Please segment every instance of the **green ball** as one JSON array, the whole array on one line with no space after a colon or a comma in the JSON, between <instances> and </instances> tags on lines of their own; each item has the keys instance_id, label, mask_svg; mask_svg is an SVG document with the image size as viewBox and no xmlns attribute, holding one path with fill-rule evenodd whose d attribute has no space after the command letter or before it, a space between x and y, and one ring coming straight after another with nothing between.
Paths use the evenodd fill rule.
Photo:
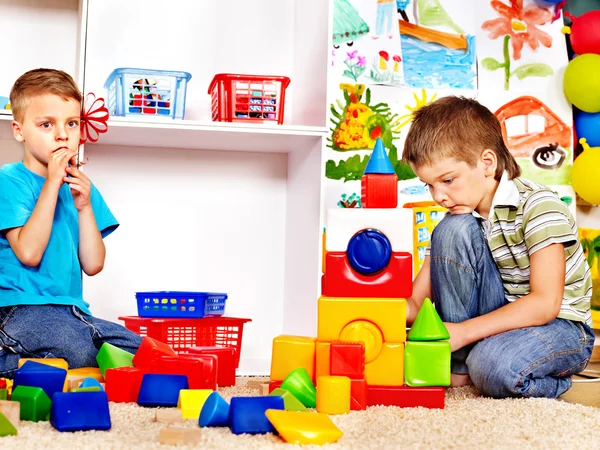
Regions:
<instances>
[{"instance_id":1,"label":"green ball","mask_svg":"<svg viewBox=\"0 0 600 450\"><path fill-rule=\"evenodd\" d=\"M590 53L577 56L569 62L564 74L563 84L565 95L572 104L581 110L590 113L600 112L600 55Z\"/></svg>"}]
</instances>

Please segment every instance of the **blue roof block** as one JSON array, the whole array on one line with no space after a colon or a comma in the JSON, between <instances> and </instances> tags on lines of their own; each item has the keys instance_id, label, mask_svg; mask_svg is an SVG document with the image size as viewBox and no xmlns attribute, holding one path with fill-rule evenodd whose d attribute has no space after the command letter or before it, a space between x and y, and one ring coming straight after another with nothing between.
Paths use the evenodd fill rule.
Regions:
<instances>
[{"instance_id":1,"label":"blue roof block","mask_svg":"<svg viewBox=\"0 0 600 450\"><path fill-rule=\"evenodd\" d=\"M252 434L263 434L276 431L264 412L268 409L273 409L284 410L284 399L280 396L259 396L257 397L232 397L230 404L230 428L234 434L241 434L245 433Z\"/></svg>"},{"instance_id":2,"label":"blue roof block","mask_svg":"<svg viewBox=\"0 0 600 450\"><path fill-rule=\"evenodd\" d=\"M365 169L364 174L395 174L395 171L389 159L387 154L382 139L378 138L375 145L367 164Z\"/></svg>"},{"instance_id":3,"label":"blue roof block","mask_svg":"<svg viewBox=\"0 0 600 450\"><path fill-rule=\"evenodd\" d=\"M137 403L142 406L154 406L177 407L180 390L189 388L187 375L146 374L143 377L139 392Z\"/></svg>"},{"instance_id":4,"label":"blue roof block","mask_svg":"<svg viewBox=\"0 0 600 450\"><path fill-rule=\"evenodd\" d=\"M62 392L67 374L65 369L55 367L33 361L26 361L15 373L14 378L13 389L20 385L32 387L38 387L44 390L47 396L51 399L55 392Z\"/></svg>"},{"instance_id":5,"label":"blue roof block","mask_svg":"<svg viewBox=\"0 0 600 450\"><path fill-rule=\"evenodd\" d=\"M94 392L59 392L55 393L52 399L50 422L54 428L61 432L66 431L101 430L109 430L111 426L109 407L107 395L104 391L98 391Z\"/></svg>"}]
</instances>

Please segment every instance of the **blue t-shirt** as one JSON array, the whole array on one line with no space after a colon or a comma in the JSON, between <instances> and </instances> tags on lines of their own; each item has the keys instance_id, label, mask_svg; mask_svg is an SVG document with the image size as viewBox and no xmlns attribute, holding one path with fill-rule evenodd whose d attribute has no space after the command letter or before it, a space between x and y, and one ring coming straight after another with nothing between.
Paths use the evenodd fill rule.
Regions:
<instances>
[{"instance_id":1,"label":"blue t-shirt","mask_svg":"<svg viewBox=\"0 0 600 450\"><path fill-rule=\"evenodd\" d=\"M5 236L5 231L12 228L21 227L25 225L34 209L46 179L28 170L21 161L1 166L0 171L0 307L16 305L52 304L75 305L87 314L92 314L82 296L82 271L79 259L79 232L78 213L68 184L64 182L59 191L51 233L47 247L39 264L34 267L26 266L19 261ZM103 238L116 229L119 224L107 206L98 190L92 184L91 201L96 222Z\"/></svg>"}]
</instances>

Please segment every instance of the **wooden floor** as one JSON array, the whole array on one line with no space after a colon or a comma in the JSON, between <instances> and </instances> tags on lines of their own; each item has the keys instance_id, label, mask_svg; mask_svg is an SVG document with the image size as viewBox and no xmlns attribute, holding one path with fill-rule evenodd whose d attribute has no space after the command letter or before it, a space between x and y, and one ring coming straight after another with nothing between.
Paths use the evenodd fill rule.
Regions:
<instances>
[{"instance_id":1,"label":"wooden floor","mask_svg":"<svg viewBox=\"0 0 600 450\"><path fill-rule=\"evenodd\" d=\"M573 381L574 379L573 387L558 399L572 403L576 403L600 408L600 381L594 382L574 382L577 380L583 380L590 379L579 376L574 376ZM589 364L586 369L581 375L586 375L593 377L600 378L600 345L596 345Z\"/></svg>"}]
</instances>

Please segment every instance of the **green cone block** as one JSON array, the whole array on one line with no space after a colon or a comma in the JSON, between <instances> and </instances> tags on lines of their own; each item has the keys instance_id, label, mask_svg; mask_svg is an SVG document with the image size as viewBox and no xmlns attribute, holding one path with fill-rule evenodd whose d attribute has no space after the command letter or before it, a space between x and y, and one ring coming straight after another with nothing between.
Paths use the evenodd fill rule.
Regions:
<instances>
[{"instance_id":1,"label":"green cone block","mask_svg":"<svg viewBox=\"0 0 600 450\"><path fill-rule=\"evenodd\" d=\"M11 401L16 401L20 403L20 419L37 422L40 421L48 421L51 408L51 401L43 389L36 387L32 387L21 385L14 389L11 397Z\"/></svg>"},{"instance_id":2,"label":"green cone block","mask_svg":"<svg viewBox=\"0 0 600 450\"><path fill-rule=\"evenodd\" d=\"M284 389L276 388L268 395L273 396L281 396L284 401L284 409L288 411L306 411L307 409L292 393Z\"/></svg>"},{"instance_id":3,"label":"green cone block","mask_svg":"<svg viewBox=\"0 0 600 450\"><path fill-rule=\"evenodd\" d=\"M449 386L451 379L451 347L448 341L425 342L407 341L405 348L405 383L409 386L413 387L436 386Z\"/></svg>"},{"instance_id":4,"label":"green cone block","mask_svg":"<svg viewBox=\"0 0 600 450\"><path fill-rule=\"evenodd\" d=\"M288 374L288 375L281 384L280 388L288 391L302 403L306 408L316 408L316 389L309 374L305 368L297 368Z\"/></svg>"},{"instance_id":5,"label":"green cone block","mask_svg":"<svg viewBox=\"0 0 600 450\"><path fill-rule=\"evenodd\" d=\"M112 368L127 367L125 366L133 367L133 359L134 355L113 345L105 342L101 347L96 357L100 369L103 377L105 377L105 373L107 369Z\"/></svg>"},{"instance_id":6,"label":"green cone block","mask_svg":"<svg viewBox=\"0 0 600 450\"><path fill-rule=\"evenodd\" d=\"M407 339L409 341L431 341L446 340L450 338L450 336L444 324L429 298L425 298L421 307L408 334Z\"/></svg>"},{"instance_id":7,"label":"green cone block","mask_svg":"<svg viewBox=\"0 0 600 450\"><path fill-rule=\"evenodd\" d=\"M15 427L8 419L4 414L0 413L0 437L12 435L18 435L17 430Z\"/></svg>"}]
</instances>

